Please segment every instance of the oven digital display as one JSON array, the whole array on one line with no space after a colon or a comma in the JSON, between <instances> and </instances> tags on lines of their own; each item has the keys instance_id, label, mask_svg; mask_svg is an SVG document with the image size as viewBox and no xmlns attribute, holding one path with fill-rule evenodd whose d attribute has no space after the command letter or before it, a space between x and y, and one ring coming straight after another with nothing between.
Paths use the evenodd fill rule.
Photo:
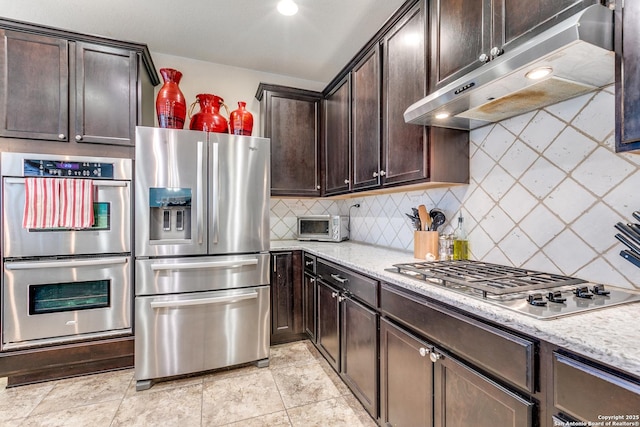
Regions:
<instances>
[{"instance_id":1,"label":"oven digital display","mask_svg":"<svg viewBox=\"0 0 640 427\"><path fill-rule=\"evenodd\" d=\"M76 162L66 163L68 162L55 162L55 166L59 169L68 170L79 170L80 168L80 164Z\"/></svg>"},{"instance_id":2,"label":"oven digital display","mask_svg":"<svg viewBox=\"0 0 640 427\"><path fill-rule=\"evenodd\" d=\"M48 177L71 178L100 179L114 179L114 165L110 163L69 161L60 161L41 159L25 159L23 163L23 173L25 177Z\"/></svg>"},{"instance_id":3,"label":"oven digital display","mask_svg":"<svg viewBox=\"0 0 640 427\"><path fill-rule=\"evenodd\" d=\"M50 313L73 311L102 308L106 308L110 306L110 280L98 280L94 281L73 282L33 285L29 285L29 315L45 314Z\"/></svg>"}]
</instances>

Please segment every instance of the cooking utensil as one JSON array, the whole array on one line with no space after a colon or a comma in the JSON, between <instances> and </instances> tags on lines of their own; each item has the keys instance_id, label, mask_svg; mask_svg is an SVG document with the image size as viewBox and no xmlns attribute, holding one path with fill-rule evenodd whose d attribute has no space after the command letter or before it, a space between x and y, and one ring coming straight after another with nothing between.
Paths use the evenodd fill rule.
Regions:
<instances>
[{"instance_id":1,"label":"cooking utensil","mask_svg":"<svg viewBox=\"0 0 640 427\"><path fill-rule=\"evenodd\" d=\"M615 228L622 232L625 236L629 238L636 244L640 245L640 234L636 233L629 225L618 222L615 226Z\"/></svg>"},{"instance_id":2,"label":"cooking utensil","mask_svg":"<svg viewBox=\"0 0 640 427\"><path fill-rule=\"evenodd\" d=\"M432 219L432 222L430 228L431 231L437 231L438 227L442 225L446 222L446 217L443 211L439 209L435 208L431 210L430 215Z\"/></svg>"},{"instance_id":3,"label":"cooking utensil","mask_svg":"<svg viewBox=\"0 0 640 427\"><path fill-rule=\"evenodd\" d=\"M629 240L624 236L618 233L615 236L618 240L624 244L639 256L640 256L640 247L635 244Z\"/></svg>"},{"instance_id":4,"label":"cooking utensil","mask_svg":"<svg viewBox=\"0 0 640 427\"><path fill-rule=\"evenodd\" d=\"M631 251L627 250L624 250L620 252L620 256L621 256L636 266L640 268L640 256L636 255Z\"/></svg>"},{"instance_id":5,"label":"cooking utensil","mask_svg":"<svg viewBox=\"0 0 640 427\"><path fill-rule=\"evenodd\" d=\"M413 221L412 222L412 223L414 227L417 231L421 231L420 230L421 225L419 217L413 216L407 213L404 214Z\"/></svg>"},{"instance_id":6,"label":"cooking utensil","mask_svg":"<svg viewBox=\"0 0 640 427\"><path fill-rule=\"evenodd\" d=\"M637 220L640 221L640 211L636 211L632 213L633 217Z\"/></svg>"},{"instance_id":7,"label":"cooking utensil","mask_svg":"<svg viewBox=\"0 0 640 427\"><path fill-rule=\"evenodd\" d=\"M432 222L430 215L425 206L426 205L419 205L418 208L418 212L421 225L421 230L425 231L429 230Z\"/></svg>"}]
</instances>

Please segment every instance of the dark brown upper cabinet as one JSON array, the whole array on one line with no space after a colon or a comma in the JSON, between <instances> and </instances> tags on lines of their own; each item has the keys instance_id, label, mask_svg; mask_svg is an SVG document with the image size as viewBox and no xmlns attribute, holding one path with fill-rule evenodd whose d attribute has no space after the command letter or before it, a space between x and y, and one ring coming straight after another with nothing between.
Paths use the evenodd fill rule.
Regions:
<instances>
[{"instance_id":1,"label":"dark brown upper cabinet","mask_svg":"<svg viewBox=\"0 0 640 427\"><path fill-rule=\"evenodd\" d=\"M344 193L351 189L350 170L350 134L351 117L350 110L351 97L350 92L350 79L347 75L325 98L323 102L324 106L324 179L325 185L324 194L329 195Z\"/></svg>"},{"instance_id":2,"label":"dark brown upper cabinet","mask_svg":"<svg viewBox=\"0 0 640 427\"><path fill-rule=\"evenodd\" d=\"M300 196L315 197L320 196L319 152L320 106L322 93L276 85L261 83L255 96L261 103L260 119L262 136L271 139L271 196Z\"/></svg>"},{"instance_id":3,"label":"dark brown upper cabinet","mask_svg":"<svg viewBox=\"0 0 640 427\"><path fill-rule=\"evenodd\" d=\"M591 4L597 3L597 0L543 0L539 1L521 0L431 0L430 5L430 93L477 68L494 58L503 54L524 41L530 36L550 27L561 19Z\"/></svg>"},{"instance_id":4,"label":"dark brown upper cabinet","mask_svg":"<svg viewBox=\"0 0 640 427\"><path fill-rule=\"evenodd\" d=\"M616 107L616 121L615 125L616 147L616 152L622 152L634 150L640 150L640 97L640 28L637 24L640 19L640 6L638 2L628 1L624 2L618 1L614 12L615 22L615 40L616 82L615 87Z\"/></svg>"},{"instance_id":5,"label":"dark brown upper cabinet","mask_svg":"<svg viewBox=\"0 0 640 427\"><path fill-rule=\"evenodd\" d=\"M134 146L135 125L153 125L154 111L144 104L151 104L153 99L153 86L158 85L159 80L145 46L70 33L60 30L37 27L37 31L26 24L1 20L0 25L0 35L2 42L0 49L0 136L25 140L21 144L28 149L31 140L39 140L40 147L46 141L89 143L129 146Z\"/></svg>"}]
</instances>

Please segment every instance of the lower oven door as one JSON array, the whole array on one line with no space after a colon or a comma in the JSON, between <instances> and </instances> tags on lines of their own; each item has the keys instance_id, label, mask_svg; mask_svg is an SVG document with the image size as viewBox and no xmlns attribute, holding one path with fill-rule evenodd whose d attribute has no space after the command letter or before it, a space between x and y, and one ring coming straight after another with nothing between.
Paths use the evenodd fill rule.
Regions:
<instances>
[{"instance_id":1,"label":"lower oven door","mask_svg":"<svg viewBox=\"0 0 640 427\"><path fill-rule=\"evenodd\" d=\"M135 377L139 381L205 371L269 358L269 342L270 308L269 285L239 289L156 296L136 297L135 307L136 319L135 346Z\"/></svg>"},{"instance_id":2,"label":"lower oven door","mask_svg":"<svg viewBox=\"0 0 640 427\"><path fill-rule=\"evenodd\" d=\"M6 350L131 333L131 259L127 256L97 258L81 258L60 260L18 261L4 261L4 281L2 289L2 350Z\"/></svg>"}]
</instances>

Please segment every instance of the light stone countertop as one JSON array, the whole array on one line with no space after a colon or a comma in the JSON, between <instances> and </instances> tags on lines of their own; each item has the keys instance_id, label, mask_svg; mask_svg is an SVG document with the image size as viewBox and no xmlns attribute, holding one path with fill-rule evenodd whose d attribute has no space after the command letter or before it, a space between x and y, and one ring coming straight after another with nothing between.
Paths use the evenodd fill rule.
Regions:
<instances>
[{"instance_id":1,"label":"light stone countertop","mask_svg":"<svg viewBox=\"0 0 640 427\"><path fill-rule=\"evenodd\" d=\"M310 242L293 240L281 241L273 240L271 244L271 250L303 250L386 282L394 284L456 307L496 323L601 362L640 377L640 328L637 323L640 318L640 303L634 303L587 312L549 320L539 320L432 284L424 283L398 274L384 271L394 264L416 261L411 252L352 242L331 243L325 242Z\"/></svg>"}]
</instances>

